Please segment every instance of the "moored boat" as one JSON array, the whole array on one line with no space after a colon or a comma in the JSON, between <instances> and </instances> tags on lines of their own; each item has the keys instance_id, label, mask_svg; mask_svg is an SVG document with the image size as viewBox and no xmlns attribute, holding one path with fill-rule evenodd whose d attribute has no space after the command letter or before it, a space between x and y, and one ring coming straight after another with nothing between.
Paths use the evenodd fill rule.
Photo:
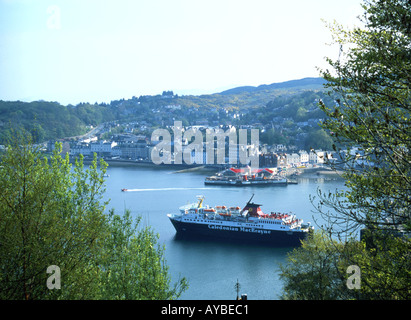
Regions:
<instances>
[{"instance_id":1,"label":"moored boat","mask_svg":"<svg viewBox=\"0 0 411 320\"><path fill-rule=\"evenodd\" d=\"M232 186L240 186L257 185L261 186L274 185L288 185L288 180L284 177L277 174L274 169L265 168L261 169L252 169L247 167L245 168L230 168L211 176L205 178L204 184L207 185Z\"/></svg>"}]
</instances>

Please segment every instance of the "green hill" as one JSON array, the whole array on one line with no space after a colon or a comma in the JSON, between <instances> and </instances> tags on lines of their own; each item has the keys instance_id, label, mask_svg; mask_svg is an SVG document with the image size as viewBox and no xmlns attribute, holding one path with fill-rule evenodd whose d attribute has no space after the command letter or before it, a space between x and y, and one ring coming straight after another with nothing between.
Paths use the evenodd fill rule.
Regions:
<instances>
[{"instance_id":1,"label":"green hill","mask_svg":"<svg viewBox=\"0 0 411 320\"><path fill-rule=\"evenodd\" d=\"M249 125L257 123L263 125L273 124L273 119L288 118L295 122L322 117L317 105L318 99L327 99L323 88L324 80L320 78L305 78L299 80L295 80L254 87L248 86L234 88L219 93L204 95L187 95L179 96L170 91L165 91L160 95L134 97L130 99L115 100L108 104L104 103L100 104L81 103L77 105L62 105L57 102L37 101L32 102L10 101L0 101L0 144L4 143L6 136L12 128L22 128L32 134L35 142L43 142L48 140L80 135L86 132L91 125L95 126L101 123L111 121L144 123L149 128L163 127L167 125L172 125L174 120L182 120L184 125L192 125L200 123L206 123L210 125Z\"/></svg>"},{"instance_id":2,"label":"green hill","mask_svg":"<svg viewBox=\"0 0 411 320\"><path fill-rule=\"evenodd\" d=\"M315 90L322 89L324 84L325 84L325 80L321 78L304 78L299 80L293 80L277 83L266 85L261 85L256 87L252 86L246 86L238 87L226 90L220 93L221 95L239 94L247 92L268 91L281 89L285 89L302 90L302 89Z\"/></svg>"},{"instance_id":3,"label":"green hill","mask_svg":"<svg viewBox=\"0 0 411 320\"><path fill-rule=\"evenodd\" d=\"M7 137L13 130L22 129L32 135L34 142L43 142L48 140L73 136L85 133L90 125L94 126L102 122L115 119L115 115L113 114L108 106L100 105L93 105L82 103L75 106L63 106L57 102L37 101L32 102L10 101L0 101L0 144L5 143Z\"/></svg>"}]
</instances>

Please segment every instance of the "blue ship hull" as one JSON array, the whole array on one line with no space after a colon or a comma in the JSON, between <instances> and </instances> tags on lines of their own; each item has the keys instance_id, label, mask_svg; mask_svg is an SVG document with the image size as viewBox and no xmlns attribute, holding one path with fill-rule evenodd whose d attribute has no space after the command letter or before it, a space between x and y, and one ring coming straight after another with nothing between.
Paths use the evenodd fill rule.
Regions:
<instances>
[{"instance_id":1,"label":"blue ship hull","mask_svg":"<svg viewBox=\"0 0 411 320\"><path fill-rule=\"evenodd\" d=\"M179 236L194 238L225 239L229 241L233 241L247 243L257 243L266 244L274 246L297 246L301 245L301 241L307 237L308 232L298 230L292 231L270 230L248 227L218 226L203 224L184 222L170 218L170 220L175 228Z\"/></svg>"}]
</instances>

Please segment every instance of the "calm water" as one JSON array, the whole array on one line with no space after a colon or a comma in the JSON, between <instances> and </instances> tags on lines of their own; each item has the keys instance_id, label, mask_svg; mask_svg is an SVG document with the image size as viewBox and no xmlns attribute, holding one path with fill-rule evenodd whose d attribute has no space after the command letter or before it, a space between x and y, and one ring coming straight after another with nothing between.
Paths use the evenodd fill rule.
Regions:
<instances>
[{"instance_id":1,"label":"calm water","mask_svg":"<svg viewBox=\"0 0 411 320\"><path fill-rule=\"evenodd\" d=\"M241 286L240 293L246 293L249 299L278 299L281 292L282 284L280 280L278 263L285 262L287 253L293 248L279 248L261 247L257 245L244 245L220 242L188 241L175 239L175 229L165 214L178 211L179 206L196 201L196 195L205 195L205 204L214 205L243 206L255 192L253 201L263 204L262 210L268 212L275 211L292 212L305 221L313 221L313 208L308 195L315 195L318 187L324 190L334 190L343 186L343 181L313 176L309 178L300 178L298 185L240 188L232 187L204 186L205 173L192 172L176 173L169 169L130 167L116 167L112 166L107 169L110 176L106 179L106 195L110 200L109 208L115 208L116 213L122 213L126 207L135 216L142 215L144 224L152 226L160 236L160 242L166 246L166 258L174 282L180 275L188 278L190 288L182 294L181 299L206 299L210 300L221 299L235 299L236 295L234 288L237 278ZM121 192L121 188L134 189L129 192Z\"/></svg>"}]
</instances>

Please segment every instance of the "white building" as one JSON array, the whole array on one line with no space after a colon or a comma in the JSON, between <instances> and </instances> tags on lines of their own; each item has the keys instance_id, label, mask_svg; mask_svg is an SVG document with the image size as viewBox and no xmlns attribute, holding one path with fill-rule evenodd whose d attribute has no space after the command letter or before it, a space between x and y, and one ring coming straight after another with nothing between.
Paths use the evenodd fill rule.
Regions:
<instances>
[{"instance_id":1,"label":"white building","mask_svg":"<svg viewBox=\"0 0 411 320\"><path fill-rule=\"evenodd\" d=\"M79 142L88 143L86 144L97 141L99 139L95 136L92 137L90 137L82 140Z\"/></svg>"},{"instance_id":2,"label":"white building","mask_svg":"<svg viewBox=\"0 0 411 320\"><path fill-rule=\"evenodd\" d=\"M71 155L77 155L81 154L85 156L92 155L93 153L102 154L109 156L113 155L112 154L113 147L114 148L117 144L116 142L98 141L97 142L93 142L89 143L82 142L78 143L71 148Z\"/></svg>"},{"instance_id":3,"label":"white building","mask_svg":"<svg viewBox=\"0 0 411 320\"><path fill-rule=\"evenodd\" d=\"M300 155L296 153L291 153L293 154L286 154L287 162L287 164L292 166L296 166L300 165Z\"/></svg>"},{"instance_id":4,"label":"white building","mask_svg":"<svg viewBox=\"0 0 411 320\"><path fill-rule=\"evenodd\" d=\"M70 148L70 154L75 156L76 155L83 154L81 155L87 156L91 155L91 151L89 143L80 142Z\"/></svg>"},{"instance_id":5,"label":"white building","mask_svg":"<svg viewBox=\"0 0 411 320\"><path fill-rule=\"evenodd\" d=\"M301 150L299 151L300 159L300 164L303 165L308 164L309 162L309 155L305 150Z\"/></svg>"},{"instance_id":6,"label":"white building","mask_svg":"<svg viewBox=\"0 0 411 320\"><path fill-rule=\"evenodd\" d=\"M98 154L102 153L111 154L112 150L117 144L116 142L102 141L101 140L96 142L90 143L91 154L92 153L96 152Z\"/></svg>"},{"instance_id":7,"label":"white building","mask_svg":"<svg viewBox=\"0 0 411 320\"><path fill-rule=\"evenodd\" d=\"M324 163L324 151L320 150L311 150L309 154L309 162L312 164L320 164Z\"/></svg>"},{"instance_id":8,"label":"white building","mask_svg":"<svg viewBox=\"0 0 411 320\"><path fill-rule=\"evenodd\" d=\"M309 156L309 162L312 164L323 164L327 161L325 160L331 160L333 159L333 155L332 152L319 150L314 150L316 151L311 150Z\"/></svg>"}]
</instances>

